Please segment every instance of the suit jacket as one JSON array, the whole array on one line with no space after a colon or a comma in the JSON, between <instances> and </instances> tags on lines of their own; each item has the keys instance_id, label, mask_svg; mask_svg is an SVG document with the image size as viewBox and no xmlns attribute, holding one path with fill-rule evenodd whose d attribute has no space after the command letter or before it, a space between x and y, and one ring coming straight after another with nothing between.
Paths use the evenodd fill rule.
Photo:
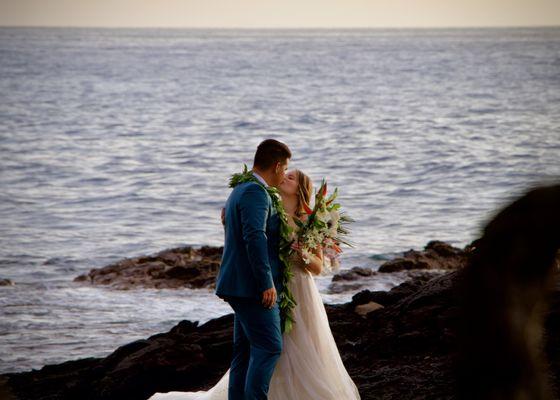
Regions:
<instances>
[{"instance_id":1,"label":"suit jacket","mask_svg":"<svg viewBox=\"0 0 560 400\"><path fill-rule=\"evenodd\" d=\"M236 297L247 297L261 299L263 291L275 286L277 291L281 292L281 265L279 256L280 220L269 194L261 184L253 182L246 182L236 186L232 191L225 205L225 239L222 259L216 285L216 294L220 297L226 299L231 296Z\"/></svg>"}]
</instances>

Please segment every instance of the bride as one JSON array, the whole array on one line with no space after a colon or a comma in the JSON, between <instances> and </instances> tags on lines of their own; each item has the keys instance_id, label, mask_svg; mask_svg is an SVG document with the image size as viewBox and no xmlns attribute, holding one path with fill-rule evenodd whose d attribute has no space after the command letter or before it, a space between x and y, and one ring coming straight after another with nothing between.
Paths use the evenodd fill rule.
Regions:
<instances>
[{"instance_id":1,"label":"bride","mask_svg":"<svg viewBox=\"0 0 560 400\"><path fill-rule=\"evenodd\" d=\"M293 310L294 322L291 332L283 334L283 350L274 370L270 384L268 395L269 400L350 400L361 399L358 390L345 368L332 335L324 306L312 274L317 275L321 273L323 264L322 252L320 248L311 258L311 262L307 264L303 261L300 250L294 246L295 251L290 261L294 275L289 284L297 305ZM312 191L312 183L308 176L299 170L288 171L279 189L290 225L297 231L296 218L304 221L306 216L303 206L309 204ZM215 386L206 391L156 393L147 400L228 400L229 369Z\"/></svg>"}]
</instances>

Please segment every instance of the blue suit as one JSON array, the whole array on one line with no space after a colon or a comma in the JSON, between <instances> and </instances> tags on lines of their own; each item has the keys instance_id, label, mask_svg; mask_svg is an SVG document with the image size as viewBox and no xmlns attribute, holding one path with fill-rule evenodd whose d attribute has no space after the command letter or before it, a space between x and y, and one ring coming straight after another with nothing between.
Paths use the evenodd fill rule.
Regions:
<instances>
[{"instance_id":1,"label":"blue suit","mask_svg":"<svg viewBox=\"0 0 560 400\"><path fill-rule=\"evenodd\" d=\"M235 187L227 200L225 210L225 241L221 265L216 284L216 294L228 302L234 311L234 346L229 381L229 400L262 400L267 399L269 384L275 366L282 349L282 338L278 300L272 309L264 307L261 302L263 291L275 286L278 294L281 290L281 265L279 257L280 221L269 194L263 186L254 182L246 182Z\"/></svg>"}]
</instances>

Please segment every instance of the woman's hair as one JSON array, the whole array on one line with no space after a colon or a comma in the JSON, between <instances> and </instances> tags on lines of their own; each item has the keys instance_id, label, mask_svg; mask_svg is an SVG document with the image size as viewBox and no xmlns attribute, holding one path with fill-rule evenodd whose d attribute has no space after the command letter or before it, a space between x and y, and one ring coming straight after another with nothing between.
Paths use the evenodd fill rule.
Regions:
<instances>
[{"instance_id":1,"label":"woman's hair","mask_svg":"<svg viewBox=\"0 0 560 400\"><path fill-rule=\"evenodd\" d=\"M298 186L297 195L296 216L300 216L305 213L304 204L308 206L310 205L311 196L313 187L311 179L299 169L295 170L297 177Z\"/></svg>"}]
</instances>

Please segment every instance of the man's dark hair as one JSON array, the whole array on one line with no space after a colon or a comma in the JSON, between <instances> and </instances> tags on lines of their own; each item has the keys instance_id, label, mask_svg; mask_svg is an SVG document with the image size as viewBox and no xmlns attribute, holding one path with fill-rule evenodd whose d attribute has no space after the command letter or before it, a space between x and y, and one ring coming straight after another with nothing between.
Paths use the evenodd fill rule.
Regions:
<instances>
[{"instance_id":1,"label":"man's dark hair","mask_svg":"<svg viewBox=\"0 0 560 400\"><path fill-rule=\"evenodd\" d=\"M283 163L292 156L291 152L287 145L274 139L266 139L259 144L255 154L253 166L263 170L267 170L278 162Z\"/></svg>"}]
</instances>

